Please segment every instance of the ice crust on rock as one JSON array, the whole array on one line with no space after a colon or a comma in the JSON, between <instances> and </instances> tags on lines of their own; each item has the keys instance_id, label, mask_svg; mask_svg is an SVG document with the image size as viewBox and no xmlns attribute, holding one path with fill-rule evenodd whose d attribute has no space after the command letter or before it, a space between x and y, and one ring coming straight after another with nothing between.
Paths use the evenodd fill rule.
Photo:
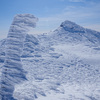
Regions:
<instances>
[{"instance_id":1,"label":"ice crust on rock","mask_svg":"<svg viewBox=\"0 0 100 100\"><path fill-rule=\"evenodd\" d=\"M5 44L5 58L4 65L2 67L1 84L0 90L1 94L0 93L1 97L1 100L14 100L13 96L14 86L15 84L19 84L22 81L26 79L25 74L25 72L22 67L21 56L23 52L24 42L26 38L26 34L29 30L30 27L34 28L36 25L36 23L38 19L32 15L28 14L20 14L16 15L10 28Z\"/></svg>"}]
</instances>

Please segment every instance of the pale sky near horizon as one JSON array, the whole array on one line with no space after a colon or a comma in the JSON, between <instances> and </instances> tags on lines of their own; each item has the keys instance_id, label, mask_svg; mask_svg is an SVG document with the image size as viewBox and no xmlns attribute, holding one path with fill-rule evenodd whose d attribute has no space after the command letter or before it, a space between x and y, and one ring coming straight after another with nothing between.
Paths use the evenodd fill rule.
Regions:
<instances>
[{"instance_id":1,"label":"pale sky near horizon","mask_svg":"<svg viewBox=\"0 0 100 100\"><path fill-rule=\"evenodd\" d=\"M9 28L12 22L13 18L16 14L20 14L27 13L32 14L37 17L39 18L39 20L36 28L30 31L31 34L36 34L48 32L57 28L63 21L68 20L72 21L84 27L92 29L98 31L100 31L100 0L0 0L0 40L4 38L6 38L7 34L8 34Z\"/></svg>"}]
</instances>

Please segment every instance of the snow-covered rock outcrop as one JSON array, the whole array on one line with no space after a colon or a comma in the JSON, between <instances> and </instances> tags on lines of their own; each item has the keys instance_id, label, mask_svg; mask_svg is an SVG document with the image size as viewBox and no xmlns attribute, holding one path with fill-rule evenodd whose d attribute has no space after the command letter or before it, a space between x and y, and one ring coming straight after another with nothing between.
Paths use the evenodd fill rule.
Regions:
<instances>
[{"instance_id":1,"label":"snow-covered rock outcrop","mask_svg":"<svg viewBox=\"0 0 100 100\"><path fill-rule=\"evenodd\" d=\"M25 74L25 72L22 67L21 57L23 52L24 44L24 42L26 38L27 32L28 32L30 27L34 28L36 25L36 23L38 19L32 15L28 14L18 14L20 15L16 15L12 24L9 31L7 38L5 42L5 56L4 65L2 67L1 83L0 90L1 100L14 100L13 95L12 97L14 89L14 85L20 83L20 81L22 81L26 79Z\"/></svg>"}]
</instances>

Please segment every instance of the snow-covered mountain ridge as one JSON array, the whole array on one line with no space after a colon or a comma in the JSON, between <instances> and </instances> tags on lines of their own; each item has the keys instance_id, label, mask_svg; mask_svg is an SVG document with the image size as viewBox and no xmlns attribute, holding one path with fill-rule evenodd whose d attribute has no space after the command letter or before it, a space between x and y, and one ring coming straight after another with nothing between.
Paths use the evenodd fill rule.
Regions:
<instances>
[{"instance_id":1,"label":"snow-covered mountain ridge","mask_svg":"<svg viewBox=\"0 0 100 100\"><path fill-rule=\"evenodd\" d=\"M88 29L82 27L70 21L65 21L61 23L61 24L56 30L47 34L35 35L29 35L26 31L25 39L23 42L23 48L20 57L21 64L24 71L27 72L26 77L27 80L20 82L22 83L16 82L18 83L14 85L13 98L19 100L71 100L99 100L100 98L100 85L99 87L100 81L100 60L99 62L100 56L100 32L98 32ZM0 42L0 68L2 69L3 66L5 62L6 56L6 39L5 39ZM26 26L30 26L34 24L30 24L31 20L30 18L29 24L28 20L24 22L28 24L25 24L25 28ZM22 22L21 25L24 21L23 22L23 16L22 19L18 19L17 23ZM19 35L15 34L13 34L17 37ZM12 31L13 29L16 33L16 30L12 28ZM16 58L16 55L13 57ZM6 99L4 100L8 100L10 99Z\"/></svg>"},{"instance_id":2,"label":"snow-covered mountain ridge","mask_svg":"<svg viewBox=\"0 0 100 100\"><path fill-rule=\"evenodd\" d=\"M63 43L63 41L69 43L67 42L71 42L74 43L72 42L76 43L75 42L79 43L77 42L81 43L80 42L85 44L85 42L87 46L89 44L90 45L94 45L95 46L100 45L100 32L99 32L89 29L84 28L80 26L73 22L69 21L65 21L63 22L62 22L60 26L55 30L54 31L49 33L48 36L49 34L47 41L49 39L51 41L58 42L56 41L60 42L59 41ZM44 37L46 37L45 35Z\"/></svg>"}]
</instances>

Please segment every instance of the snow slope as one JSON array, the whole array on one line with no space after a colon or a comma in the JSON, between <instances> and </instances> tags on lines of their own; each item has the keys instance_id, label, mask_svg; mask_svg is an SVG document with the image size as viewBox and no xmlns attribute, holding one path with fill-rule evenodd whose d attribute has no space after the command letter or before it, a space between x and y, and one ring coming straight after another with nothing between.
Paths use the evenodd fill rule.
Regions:
<instances>
[{"instance_id":1,"label":"snow slope","mask_svg":"<svg viewBox=\"0 0 100 100\"><path fill-rule=\"evenodd\" d=\"M27 72L26 76L26 80L20 83L18 82L14 87L13 97L18 100L99 100L100 98L100 46L100 32L97 32L93 30L87 29L84 28L74 23L69 21L65 21L54 31L47 34L43 34L35 36L34 36L27 34L25 39L23 43L23 48L22 53L20 58L21 60L21 64L25 72ZM0 48L2 49L0 52L0 58L4 57L2 61L1 59L0 61L0 65L4 64L3 63L3 60L6 59L5 55L3 55L5 48L4 49L5 39L0 42L1 43Z\"/></svg>"}]
</instances>

